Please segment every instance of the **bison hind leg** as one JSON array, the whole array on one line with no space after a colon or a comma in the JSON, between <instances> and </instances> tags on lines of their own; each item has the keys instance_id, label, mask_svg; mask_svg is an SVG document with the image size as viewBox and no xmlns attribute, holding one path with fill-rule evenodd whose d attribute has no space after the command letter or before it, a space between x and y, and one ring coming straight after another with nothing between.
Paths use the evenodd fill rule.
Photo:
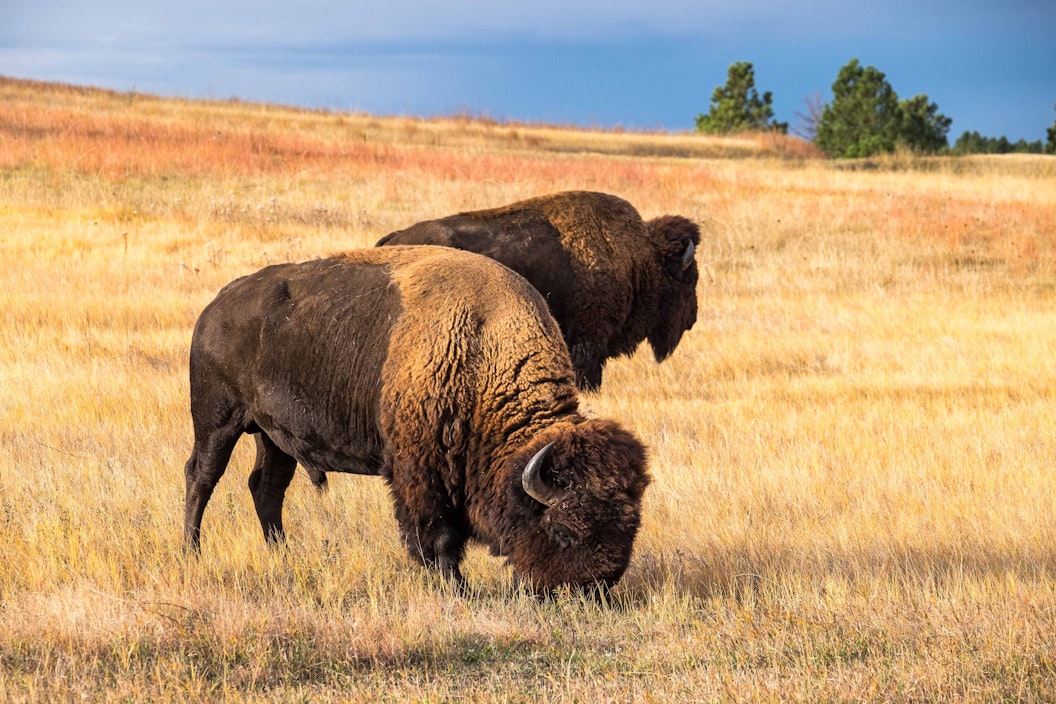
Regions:
<instances>
[{"instance_id":1,"label":"bison hind leg","mask_svg":"<svg viewBox=\"0 0 1056 704\"><path fill-rule=\"evenodd\" d=\"M192 453L185 466L186 493L185 498L184 533L184 550L195 552L199 551L202 518L206 507L216 486L224 472L241 431L233 427L222 427L213 432L200 436L197 432Z\"/></svg>"},{"instance_id":2,"label":"bison hind leg","mask_svg":"<svg viewBox=\"0 0 1056 704\"><path fill-rule=\"evenodd\" d=\"M248 480L248 485L253 497L256 512L266 539L270 542L281 542L285 537L282 520L282 509L286 491L296 470L296 460L282 450L262 431L256 434L257 453L254 468Z\"/></svg>"}]
</instances>

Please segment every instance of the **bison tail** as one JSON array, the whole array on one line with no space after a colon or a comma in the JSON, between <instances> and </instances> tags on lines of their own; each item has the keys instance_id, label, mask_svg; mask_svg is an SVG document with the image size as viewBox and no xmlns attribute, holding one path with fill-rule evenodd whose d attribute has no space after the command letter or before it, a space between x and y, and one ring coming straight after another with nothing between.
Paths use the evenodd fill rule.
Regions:
<instances>
[{"instance_id":1,"label":"bison tail","mask_svg":"<svg viewBox=\"0 0 1056 704\"><path fill-rule=\"evenodd\" d=\"M328 489L328 480L325 472L317 469L305 467L306 470L312 483L320 493L326 492Z\"/></svg>"}]
</instances>

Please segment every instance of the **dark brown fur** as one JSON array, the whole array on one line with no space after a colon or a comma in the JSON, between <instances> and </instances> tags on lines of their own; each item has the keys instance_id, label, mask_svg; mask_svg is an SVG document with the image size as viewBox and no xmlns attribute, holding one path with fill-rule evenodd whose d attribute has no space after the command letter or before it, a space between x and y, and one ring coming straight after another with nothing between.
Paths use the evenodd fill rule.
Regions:
<instances>
[{"instance_id":1,"label":"dark brown fur","mask_svg":"<svg viewBox=\"0 0 1056 704\"><path fill-rule=\"evenodd\" d=\"M199 317L191 345L190 370L194 448L186 466L185 546L197 550L204 509L240 435L256 433L258 455L249 482L260 524L268 539L283 537L282 500L298 462L316 472L338 471L383 475L389 483L402 536L411 554L461 584L459 565L467 539L481 540L539 591L562 585L613 584L625 571L639 524L642 495L649 480L643 445L615 422L581 416L570 361L558 329L539 294L521 278L483 256L436 247L399 247L356 251L331 259L269 267L227 285ZM520 486L522 468L541 447L555 443L542 469L546 484L565 490L561 500L548 507L529 497Z\"/></svg>"},{"instance_id":2,"label":"dark brown fur","mask_svg":"<svg viewBox=\"0 0 1056 704\"><path fill-rule=\"evenodd\" d=\"M420 223L382 238L376 245L440 245L480 253L499 261L525 277L543 295L560 327L570 352L579 387L592 391L601 385L603 364L611 357L629 355L647 338L658 361L663 361L675 349L683 333L694 325L697 310L696 289L698 274L695 260L683 263L688 244L699 245L699 227L682 216L668 215L645 222L629 202L611 195L592 192L564 192L514 203L500 208L465 213Z\"/></svg>"}]
</instances>

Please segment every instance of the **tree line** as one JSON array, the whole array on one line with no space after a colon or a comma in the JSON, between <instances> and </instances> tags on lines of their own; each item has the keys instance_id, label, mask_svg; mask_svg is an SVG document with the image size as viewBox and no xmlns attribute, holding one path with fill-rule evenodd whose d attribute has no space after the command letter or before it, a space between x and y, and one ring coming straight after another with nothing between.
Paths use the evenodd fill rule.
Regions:
<instances>
[{"instance_id":1,"label":"tree line","mask_svg":"<svg viewBox=\"0 0 1056 704\"><path fill-rule=\"evenodd\" d=\"M923 94L900 100L882 72L871 66L862 66L857 59L853 59L841 69L832 87L833 101L825 104L818 93L806 98L806 112L795 112L800 124L795 132L835 158L862 158L903 149L920 154L998 154L1018 152L1056 154L1056 122L1047 129L1047 142L1021 140L1013 144L1005 137L991 138L967 131L950 147L947 135L953 120L939 112L938 105ZM727 134L753 130L788 132L788 123L775 121L772 106L772 93L768 91L760 96L755 87L754 67L750 62L736 62L729 67L726 83L713 91L709 112L696 117L697 130L704 133Z\"/></svg>"}]
</instances>

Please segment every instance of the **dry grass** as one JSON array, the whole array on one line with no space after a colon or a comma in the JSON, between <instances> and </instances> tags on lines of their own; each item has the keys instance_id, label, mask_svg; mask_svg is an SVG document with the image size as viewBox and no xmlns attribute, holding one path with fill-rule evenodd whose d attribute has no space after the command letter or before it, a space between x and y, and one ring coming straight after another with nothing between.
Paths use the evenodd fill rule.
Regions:
<instances>
[{"instance_id":1,"label":"dry grass","mask_svg":"<svg viewBox=\"0 0 1056 704\"><path fill-rule=\"evenodd\" d=\"M685 136L607 133L451 119L430 121L307 112L238 103L194 103L0 79L0 449L0 699L18 701L410 700L589 701L1050 701L1056 697L1056 481L1056 318L1056 160L1039 157L918 161L898 159L849 166L787 157L796 149ZM288 495L288 548L265 549L245 485L250 450L240 447L206 514L204 556L187 562L179 550L184 462L190 446L185 357L195 316L223 283L266 264L364 245L415 220L566 188L590 188L624 195L648 217L671 211L696 218L705 230L699 319L671 360L658 367L645 352L608 365L604 391L588 400L596 412L621 418L650 445L654 476L635 560L608 607L567 599L540 604L513 591L506 567L476 548L465 569L478 593L460 600L403 556L382 481L338 475L323 498L299 475Z\"/></svg>"}]
</instances>

